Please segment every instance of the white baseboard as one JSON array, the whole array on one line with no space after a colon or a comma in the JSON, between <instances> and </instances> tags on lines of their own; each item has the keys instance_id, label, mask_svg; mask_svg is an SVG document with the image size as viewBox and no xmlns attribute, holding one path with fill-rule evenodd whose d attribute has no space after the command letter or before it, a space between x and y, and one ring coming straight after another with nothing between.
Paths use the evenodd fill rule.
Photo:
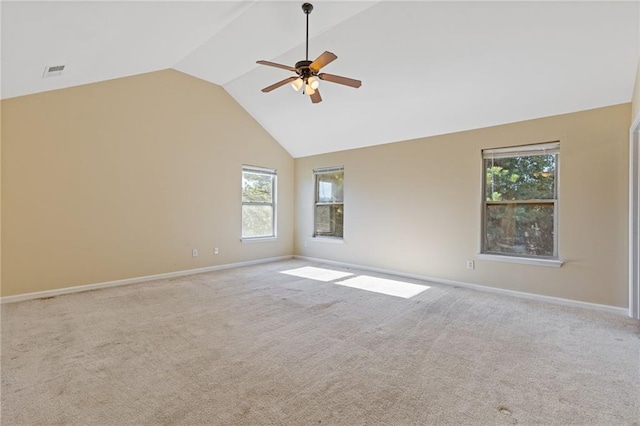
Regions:
<instances>
[{"instance_id":1,"label":"white baseboard","mask_svg":"<svg viewBox=\"0 0 640 426\"><path fill-rule=\"evenodd\" d=\"M619 307L592 303L560 298L498 288L433 277L428 276L366 266L322 259L295 255L294 258L297 259L362 270L431 282L441 284L466 288L486 292L494 293L528 299L558 304L573 307L586 308L621 315L628 316L628 309Z\"/></svg>"},{"instance_id":2,"label":"white baseboard","mask_svg":"<svg viewBox=\"0 0 640 426\"><path fill-rule=\"evenodd\" d=\"M219 265L152 275L84 285L63 288L22 294L17 295L0 297L0 304L10 303L42 298L99 289L119 286L156 280L197 274L252 265L291 259L292 255L283 256Z\"/></svg>"},{"instance_id":3,"label":"white baseboard","mask_svg":"<svg viewBox=\"0 0 640 426\"><path fill-rule=\"evenodd\" d=\"M132 284L155 280L185 276L221 270L279 261L294 258L303 260L392 275L447 285L455 286L487 292L500 294L574 307L586 308L621 315L628 316L628 309L624 308L579 301L498 288L427 276L418 274L406 273L398 271L310 257L286 255L282 256L193 269L118 280L92 284L29 293L11 296L0 297L0 304L10 303L99 289Z\"/></svg>"}]
</instances>

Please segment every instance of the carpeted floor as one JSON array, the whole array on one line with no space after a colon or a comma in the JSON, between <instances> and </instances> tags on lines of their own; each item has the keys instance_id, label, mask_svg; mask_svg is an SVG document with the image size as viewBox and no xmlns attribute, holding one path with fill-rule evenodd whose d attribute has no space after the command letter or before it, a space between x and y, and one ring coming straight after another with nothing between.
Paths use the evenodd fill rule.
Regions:
<instances>
[{"instance_id":1,"label":"carpeted floor","mask_svg":"<svg viewBox=\"0 0 640 426\"><path fill-rule=\"evenodd\" d=\"M1 425L328 425L519 424L640 425L640 323L624 317L336 267L294 260L10 304L2 306ZM336 284L352 277L357 285L366 284L365 275L429 286L409 299ZM280 273L291 269L316 274L314 279ZM341 278L311 267L354 274Z\"/></svg>"}]
</instances>

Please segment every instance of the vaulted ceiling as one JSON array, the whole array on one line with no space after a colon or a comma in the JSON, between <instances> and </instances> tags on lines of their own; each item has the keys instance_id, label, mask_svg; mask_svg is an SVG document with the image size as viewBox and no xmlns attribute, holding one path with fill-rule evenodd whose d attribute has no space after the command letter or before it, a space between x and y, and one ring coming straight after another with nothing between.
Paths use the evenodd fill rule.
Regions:
<instances>
[{"instance_id":1,"label":"vaulted ceiling","mask_svg":"<svg viewBox=\"0 0 640 426\"><path fill-rule=\"evenodd\" d=\"M363 80L361 89L321 82L322 104L312 104L308 97L285 86L265 95L260 89L292 75L286 70L255 65L258 58L291 65L305 56L305 17L298 1L232 1L26 2L1 1L2 99L171 68L223 86L292 156L297 157L472 129L622 103L631 101L638 56L638 2L532 2L328 1L316 0L310 19L310 60L327 49L339 57L322 71ZM42 79L45 67L66 64L63 76Z\"/></svg>"}]
</instances>

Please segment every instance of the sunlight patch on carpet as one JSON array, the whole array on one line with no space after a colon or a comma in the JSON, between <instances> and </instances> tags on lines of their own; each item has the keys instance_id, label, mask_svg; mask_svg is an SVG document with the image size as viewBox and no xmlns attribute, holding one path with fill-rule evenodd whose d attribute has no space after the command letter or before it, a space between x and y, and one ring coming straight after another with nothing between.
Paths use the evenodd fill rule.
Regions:
<instances>
[{"instance_id":1,"label":"sunlight patch on carpet","mask_svg":"<svg viewBox=\"0 0 640 426\"><path fill-rule=\"evenodd\" d=\"M281 273L294 276L325 282L328 282L354 275L350 273L321 268L311 267L302 267L300 268L285 271L281 271Z\"/></svg>"},{"instance_id":2,"label":"sunlight patch on carpet","mask_svg":"<svg viewBox=\"0 0 640 426\"><path fill-rule=\"evenodd\" d=\"M427 286L399 281L362 275L342 281L336 282L336 284L348 287L404 298L410 298L415 296L430 288L431 287Z\"/></svg>"}]
</instances>

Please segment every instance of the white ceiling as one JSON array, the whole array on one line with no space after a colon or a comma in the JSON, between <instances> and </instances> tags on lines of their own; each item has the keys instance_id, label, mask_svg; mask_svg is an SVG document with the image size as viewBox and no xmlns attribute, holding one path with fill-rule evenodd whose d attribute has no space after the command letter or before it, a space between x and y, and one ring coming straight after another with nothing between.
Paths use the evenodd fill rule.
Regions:
<instances>
[{"instance_id":1,"label":"white ceiling","mask_svg":"<svg viewBox=\"0 0 640 426\"><path fill-rule=\"evenodd\" d=\"M629 102L631 98L638 59L638 2L525 2L315 1L310 20L310 59L329 49L339 57L322 71L363 80L359 90L322 81L320 88L324 102L315 105L305 96L286 86L264 95L261 88L292 75L286 70L255 65L258 58L291 65L304 58L305 17L298 1L120 2L1 2L2 99L169 68L173 68L224 87L292 156L297 157L447 133ZM63 76L43 79L44 67L67 63Z\"/></svg>"}]
</instances>

